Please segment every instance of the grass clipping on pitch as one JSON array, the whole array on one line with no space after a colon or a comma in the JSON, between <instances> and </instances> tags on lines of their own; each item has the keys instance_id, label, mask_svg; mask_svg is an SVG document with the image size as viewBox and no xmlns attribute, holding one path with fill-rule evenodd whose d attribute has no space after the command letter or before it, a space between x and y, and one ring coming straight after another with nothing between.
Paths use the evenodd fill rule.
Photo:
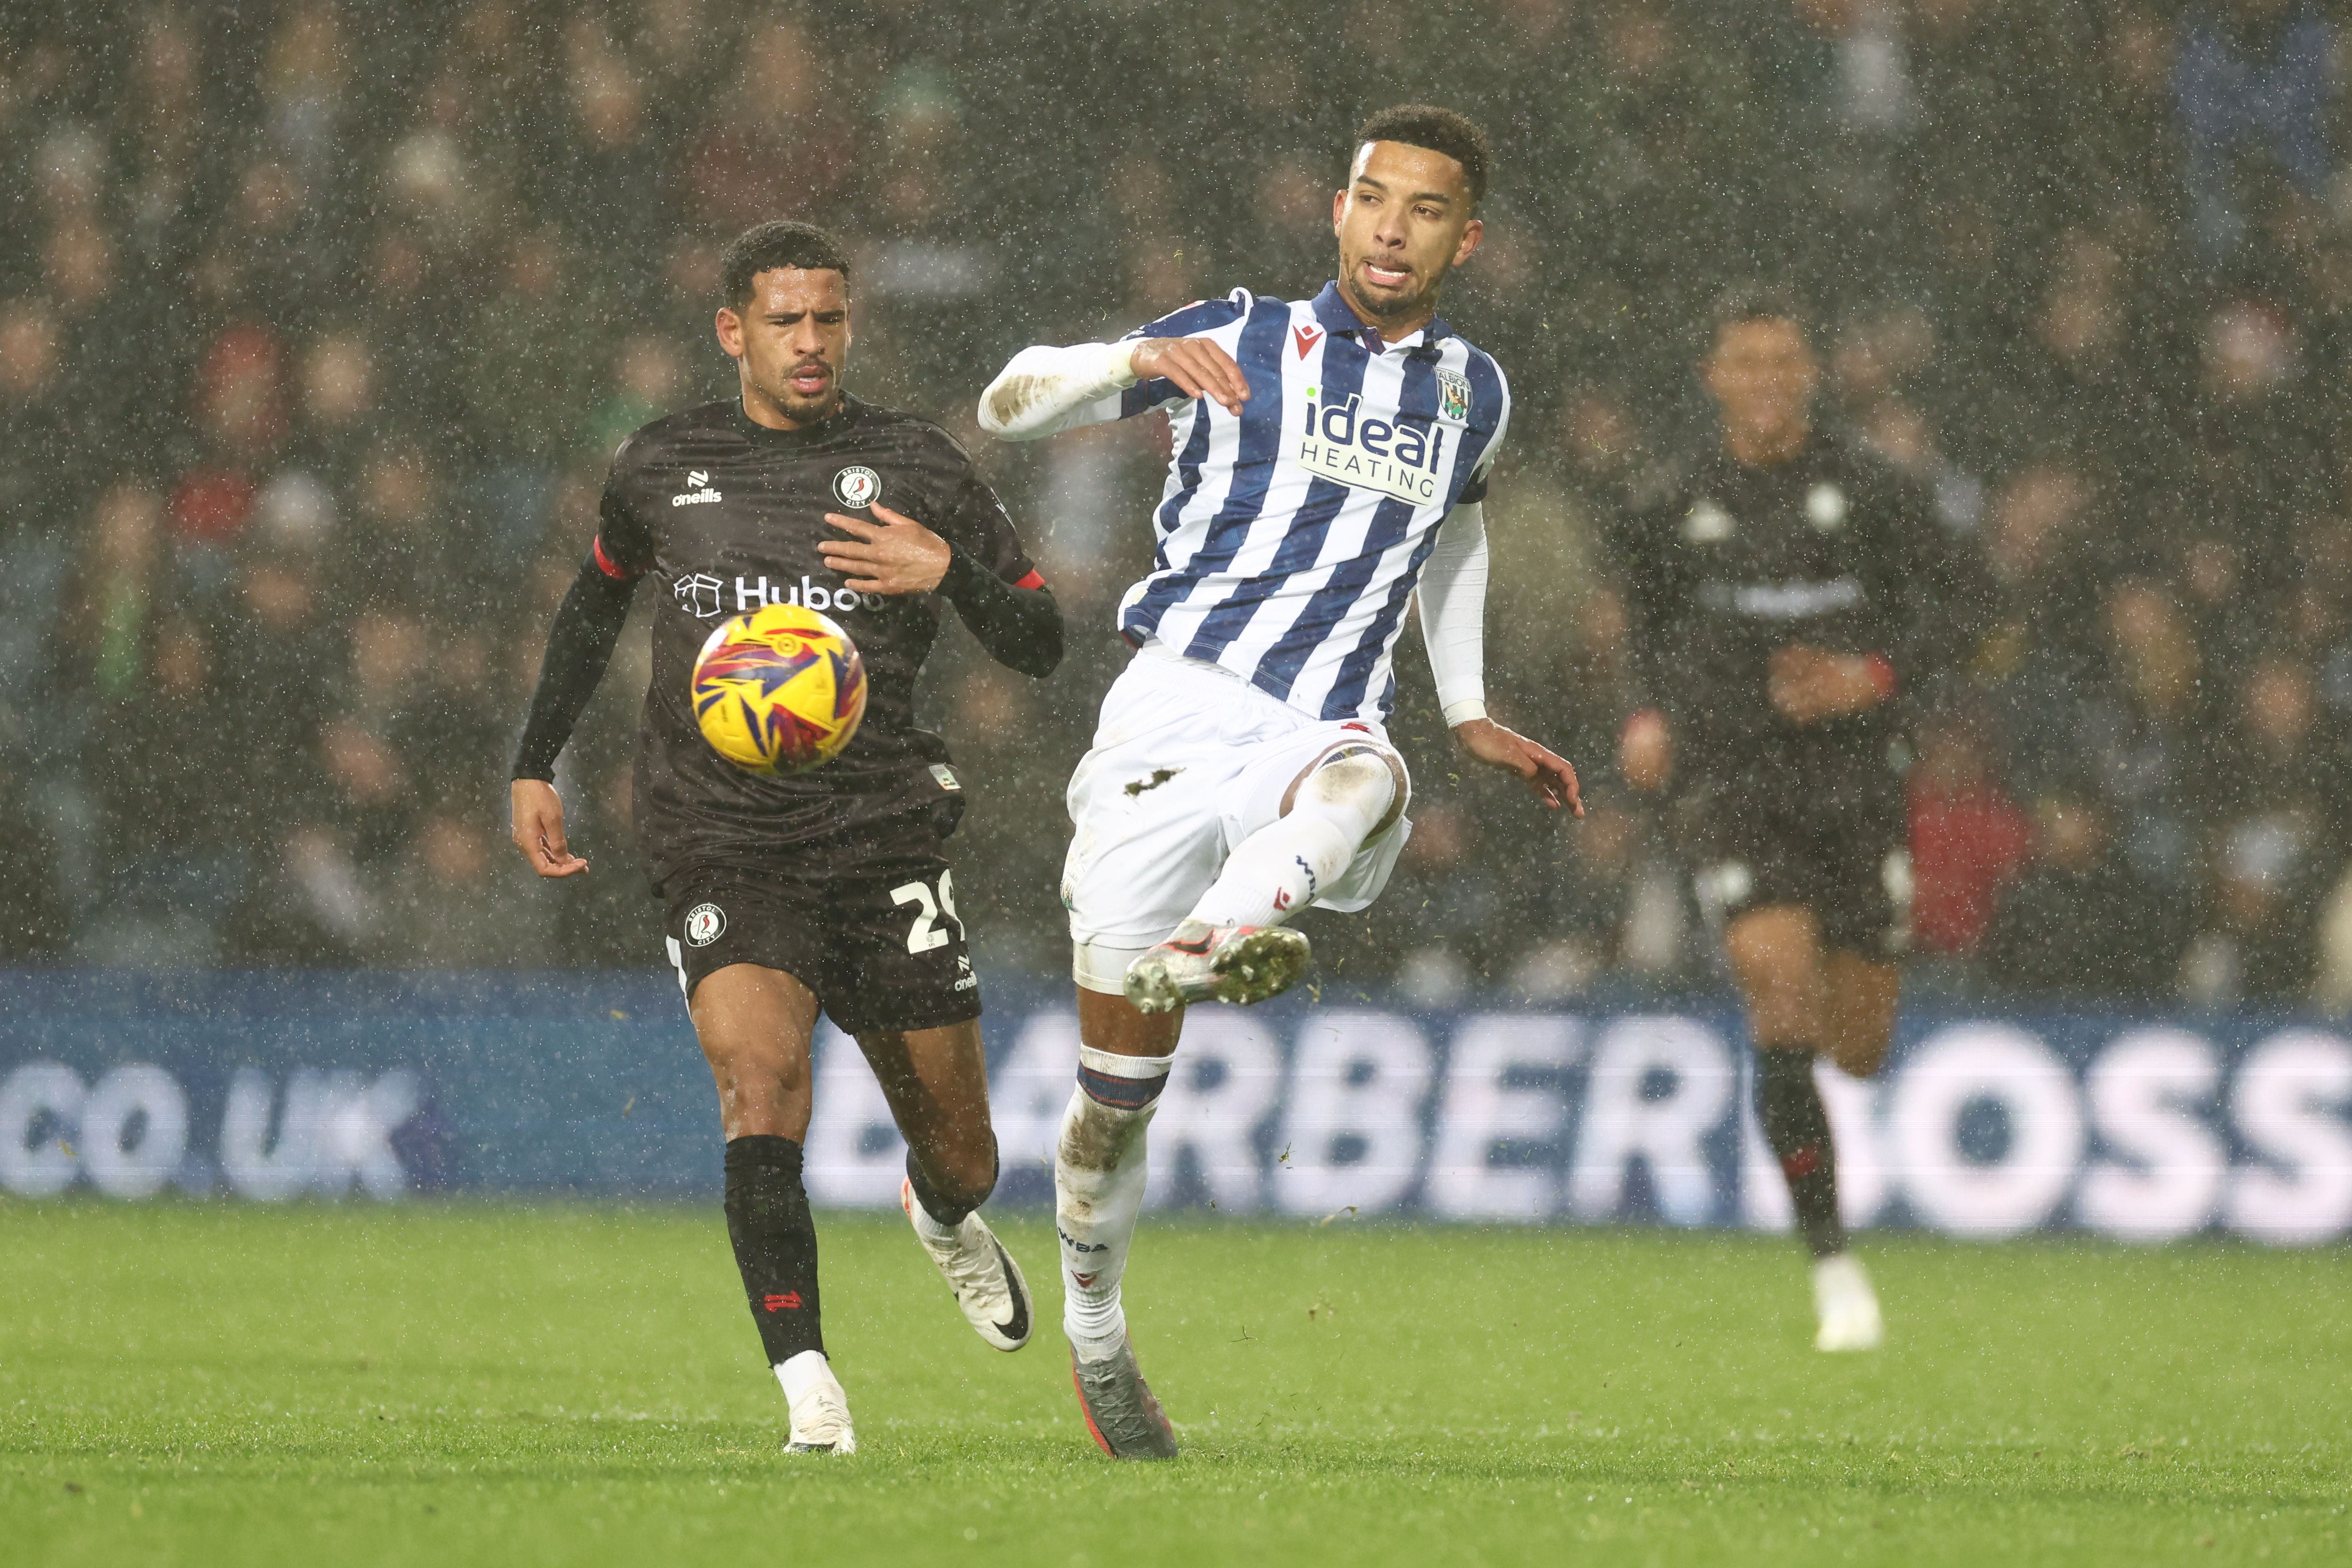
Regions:
<instances>
[{"instance_id":1,"label":"grass clipping on pitch","mask_svg":"<svg viewBox=\"0 0 2352 1568\"><path fill-rule=\"evenodd\" d=\"M1813 1353L1803 1261L1785 1241L1727 1235L1144 1224L1129 1283L1139 1354L1188 1447L1177 1466L1114 1467L1092 1450L1070 1393L1048 1227L1027 1220L1003 1228L1042 1295L1036 1341L1011 1357L980 1344L896 1216L823 1219L827 1339L857 1418L861 1452L849 1459L784 1460L782 1397L761 1367L717 1211L479 1207L282 1208L0 1204L8 1288L0 1326L0 1556L12 1563L739 1563L1087 1564L1643 1563L1646 1563L2342 1562L2352 1552L2352 1275L2344 1248L2293 1255L2220 1244L2147 1251L2051 1241L1991 1247L1864 1237L1891 1324L1888 1352L1835 1359Z\"/></svg>"}]
</instances>

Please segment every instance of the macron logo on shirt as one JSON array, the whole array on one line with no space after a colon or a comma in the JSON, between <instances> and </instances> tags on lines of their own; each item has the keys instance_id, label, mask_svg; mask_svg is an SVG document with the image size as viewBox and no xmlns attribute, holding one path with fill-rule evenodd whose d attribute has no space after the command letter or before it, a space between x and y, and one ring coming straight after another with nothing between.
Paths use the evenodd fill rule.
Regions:
<instances>
[{"instance_id":1,"label":"macron logo on shirt","mask_svg":"<svg viewBox=\"0 0 2352 1568\"><path fill-rule=\"evenodd\" d=\"M1360 395L1350 395L1342 405L1319 405L1310 387L1303 427L1294 457L1309 473L1354 488L1370 489L1420 507L1440 499L1446 429L1437 425L1425 434L1409 425L1359 416Z\"/></svg>"}]
</instances>

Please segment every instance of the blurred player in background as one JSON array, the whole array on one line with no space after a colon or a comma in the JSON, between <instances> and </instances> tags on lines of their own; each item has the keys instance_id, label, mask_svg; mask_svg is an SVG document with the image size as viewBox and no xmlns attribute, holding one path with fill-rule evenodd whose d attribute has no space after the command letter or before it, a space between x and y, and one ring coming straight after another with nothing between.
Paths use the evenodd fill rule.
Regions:
<instances>
[{"instance_id":1,"label":"blurred player in background","mask_svg":"<svg viewBox=\"0 0 2352 1568\"><path fill-rule=\"evenodd\" d=\"M1720 414L1720 440L1685 469L1656 481L1620 519L1612 545L1632 612L1635 673L1648 701L1622 731L1621 765L1634 788L1670 795L1673 831L1696 862L1700 905L1718 927L1756 1048L1755 1108L1783 1173L1813 1267L1820 1349L1874 1349L1884 1338L1880 1305L1840 1221L1833 1141L1813 1068L1820 1055L1858 1078L1876 1072L1892 1039L1911 894L1905 778L1906 712L1966 656L1978 580L1949 550L1925 491L1846 441L1815 428L1811 407L1821 369L1793 301L1759 289L1732 296L1719 310L1700 374Z\"/></svg>"},{"instance_id":2,"label":"blurred player in background","mask_svg":"<svg viewBox=\"0 0 2352 1568\"><path fill-rule=\"evenodd\" d=\"M1307 941L1282 923L1310 904L1357 911L1379 895L1407 835L1408 772L1382 727L1393 700L1392 651L1414 592L1440 701L1465 755L1528 779L1549 804L1578 808L1576 774L1564 760L1487 718L1483 700L1483 615L1488 553L1481 505L1511 405L1501 370L1434 314L1444 277L1476 249L1490 159L1484 133L1450 110L1406 106L1365 124L1333 209L1340 275L1312 300L1286 302L1247 293L1192 304L1112 343L1024 349L982 395L982 426L1013 440L1166 409L1175 446L1158 512L1156 568L1122 597L1119 630L1138 651L1105 700L1096 738L1067 791L1076 832L1064 870L1082 1041L1079 1078L1056 1144L1056 1210L1076 1386L1098 1444L1116 1458L1173 1458L1174 1433L1137 1369L1121 1304L1120 1281L1146 1184L1146 1131L1172 1064L1186 1003L1260 1001L1289 986L1308 963Z\"/></svg>"},{"instance_id":3,"label":"blurred player in background","mask_svg":"<svg viewBox=\"0 0 2352 1568\"><path fill-rule=\"evenodd\" d=\"M975 977L941 845L964 801L942 741L914 725L914 681L951 605L984 649L1009 668L1042 679L1061 658L1062 620L1003 507L958 443L932 424L851 398L841 384L851 340L847 259L837 240L807 225L774 221L744 233L725 252L717 336L740 366L740 397L679 412L636 431L615 454L593 546L557 615L512 775L513 838L541 876L562 879L589 868L567 846L552 767L610 659L640 578L656 582L651 682L645 701L635 790L637 838L656 893L667 903L668 951L720 1094L729 1232L763 1347L790 1402L792 1451L853 1451L847 1401L823 1350L814 1226L803 1182L803 1150L812 1112L811 1037L821 1008L859 1041L910 1148L901 1205L977 1332L998 1350L1018 1350L1031 1333L1031 1301L1018 1269L975 1211L997 1180ZM788 600L833 616L857 644L871 682L866 717L848 748L829 765L796 776L761 777L725 762L703 740L688 700L695 656L724 617Z\"/></svg>"}]
</instances>

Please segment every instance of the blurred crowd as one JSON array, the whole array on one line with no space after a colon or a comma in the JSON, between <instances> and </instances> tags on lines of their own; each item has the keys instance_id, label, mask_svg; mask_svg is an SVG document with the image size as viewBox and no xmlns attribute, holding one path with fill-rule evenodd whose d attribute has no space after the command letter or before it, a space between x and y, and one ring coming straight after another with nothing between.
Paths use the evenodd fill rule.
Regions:
<instances>
[{"instance_id":1,"label":"blurred crowd","mask_svg":"<svg viewBox=\"0 0 2352 1568\"><path fill-rule=\"evenodd\" d=\"M1446 316L1506 363L1519 411L1493 499L1492 703L1584 767L1592 816L1572 828L1454 763L1409 649L1397 729L1417 769L1416 831L1391 895L1361 920L1311 919L1328 976L1433 999L1711 984L1712 948L1655 814L1615 778L1625 619L1596 544L1610 511L1715 437L1692 374L1706 309L1726 285L1767 277L1802 290L1829 373L1820 414L1916 478L2000 584L2001 608L1957 696L1919 731L1912 785L1920 974L1937 986L2161 1004L2352 1005L2352 827L2338 783L2352 727L2352 480L2344 388L2352 348L2352 173L2341 163L2352 34L2334 0L1436 0L1413 11L1328 0L761 5L703 0L460 0L436 5L93 3L0 14L0 962L113 964L656 964L662 949L626 825L643 636L631 634L561 774L591 877L542 888L504 844L506 766L549 616L592 533L604 463L635 424L732 386L709 331L719 247L761 217L820 220L856 249L855 390L936 417L980 453L1073 619L1072 658L1042 686L946 647L926 698L974 784L957 879L983 962L1050 975L1067 961L1055 890L1062 784L1122 657L1109 606L1149 554L1143 518L1166 452L1158 419L1016 448L984 445L971 424L976 390L1023 343L1108 336L1206 292L1312 293L1329 270L1328 201L1363 112L1412 98L1456 104L1488 126L1500 155L1485 247L1448 296Z\"/></svg>"}]
</instances>

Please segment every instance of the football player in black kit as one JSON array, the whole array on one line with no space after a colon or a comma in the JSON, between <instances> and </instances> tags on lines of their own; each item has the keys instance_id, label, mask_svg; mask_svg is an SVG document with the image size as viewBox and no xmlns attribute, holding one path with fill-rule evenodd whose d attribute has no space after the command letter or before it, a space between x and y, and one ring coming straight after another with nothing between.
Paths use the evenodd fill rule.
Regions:
<instances>
[{"instance_id":1,"label":"football player in black kit","mask_svg":"<svg viewBox=\"0 0 2352 1568\"><path fill-rule=\"evenodd\" d=\"M717 338L740 368L740 396L657 419L631 436L614 458L593 543L556 616L513 773L513 838L539 875L559 879L588 869L567 846L552 765L608 662L640 579L655 592L652 679L643 710L635 791L635 830L651 884L667 905L667 946L718 1088L725 1138L725 1216L756 1324L790 1405L789 1451L851 1452L856 1445L845 1394L823 1352L814 1228L801 1176L812 1099L811 1042L820 1008L859 1041L910 1148L901 1204L975 1330L998 1350L1020 1349L1034 1321L1023 1276L975 1211L997 1180L976 984L942 843L963 803L943 742L913 723L915 679L950 605L991 656L1034 678L1060 661L1063 622L1003 509L960 445L935 425L851 398L840 384L851 340L846 257L833 237L808 225L772 221L743 234L724 253ZM789 599L831 616L862 652L870 689L863 725L837 760L799 777L758 777L721 759L702 739L688 700L694 658L720 617Z\"/></svg>"},{"instance_id":2,"label":"football player in black kit","mask_svg":"<svg viewBox=\"0 0 2352 1568\"><path fill-rule=\"evenodd\" d=\"M1849 1254L1839 1213L1832 1132L1812 1071L1819 1054L1856 1077L1875 1073L1891 1040L1907 930L1910 885L1903 740L1906 708L1964 659L1977 578L1947 546L1927 495L1890 468L1814 426L1811 404L1821 370L1793 303L1760 290L1726 301L1701 374L1721 414L1720 443L1686 471L1656 484L1620 518L1612 548L1632 614L1634 667L1647 703L1624 728L1620 763L1636 789L1672 793L1671 823L1697 866L1700 900L1720 931L1756 1048L1756 1106L1813 1259L1820 1349L1873 1349L1883 1340L1882 1314L1865 1272Z\"/></svg>"}]
</instances>

